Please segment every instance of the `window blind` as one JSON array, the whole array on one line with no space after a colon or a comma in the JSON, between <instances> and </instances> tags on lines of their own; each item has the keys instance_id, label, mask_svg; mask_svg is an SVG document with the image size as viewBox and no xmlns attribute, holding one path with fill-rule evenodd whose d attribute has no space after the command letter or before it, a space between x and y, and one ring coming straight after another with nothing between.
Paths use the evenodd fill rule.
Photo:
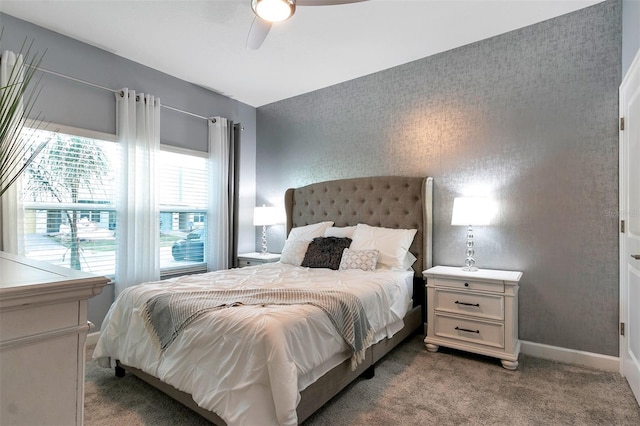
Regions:
<instances>
[{"instance_id":1,"label":"window blind","mask_svg":"<svg viewBox=\"0 0 640 426\"><path fill-rule=\"evenodd\" d=\"M174 275L178 271L193 272L206 271L207 237L207 214L209 189L208 178L208 159L195 153L192 154L163 149L158 157L160 176L159 188L160 220L160 264L162 276Z\"/></svg>"},{"instance_id":2,"label":"window blind","mask_svg":"<svg viewBox=\"0 0 640 426\"><path fill-rule=\"evenodd\" d=\"M119 162L119 146L113 142L39 130L33 134L38 138L49 140L47 145L26 171L23 178L23 189L25 252L28 257L66 267L104 275L113 275L115 271L116 241L116 219L115 208L116 190L115 179Z\"/></svg>"}]
</instances>

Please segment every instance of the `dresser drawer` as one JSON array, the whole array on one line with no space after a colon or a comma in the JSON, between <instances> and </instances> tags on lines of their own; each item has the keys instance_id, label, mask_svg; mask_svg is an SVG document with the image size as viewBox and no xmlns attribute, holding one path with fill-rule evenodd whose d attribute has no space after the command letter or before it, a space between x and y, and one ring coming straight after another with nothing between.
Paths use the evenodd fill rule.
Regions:
<instances>
[{"instance_id":1,"label":"dresser drawer","mask_svg":"<svg viewBox=\"0 0 640 426\"><path fill-rule=\"evenodd\" d=\"M501 323L495 323L444 315L435 314L435 336L446 338L500 348L504 348L504 325Z\"/></svg>"},{"instance_id":2,"label":"dresser drawer","mask_svg":"<svg viewBox=\"0 0 640 426\"><path fill-rule=\"evenodd\" d=\"M472 293L467 292L436 288L434 294L434 307L437 312L444 312L458 314L470 315L476 317L500 321L504 320L504 297L499 295Z\"/></svg>"},{"instance_id":3,"label":"dresser drawer","mask_svg":"<svg viewBox=\"0 0 640 426\"><path fill-rule=\"evenodd\" d=\"M432 280L433 285L437 287L444 287L475 290L499 293L504 293L504 284L501 282L490 282L467 280L441 278L439 277Z\"/></svg>"}]
</instances>

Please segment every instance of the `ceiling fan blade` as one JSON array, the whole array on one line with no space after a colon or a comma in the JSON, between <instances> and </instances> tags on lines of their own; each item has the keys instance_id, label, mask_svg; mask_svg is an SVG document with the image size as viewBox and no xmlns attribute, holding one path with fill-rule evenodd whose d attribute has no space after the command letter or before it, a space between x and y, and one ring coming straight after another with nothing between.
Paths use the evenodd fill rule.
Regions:
<instances>
[{"instance_id":1,"label":"ceiling fan blade","mask_svg":"<svg viewBox=\"0 0 640 426\"><path fill-rule=\"evenodd\" d=\"M338 5L368 1L366 0L297 0L295 5L302 6L321 6L334 5Z\"/></svg>"},{"instance_id":2,"label":"ceiling fan blade","mask_svg":"<svg viewBox=\"0 0 640 426\"><path fill-rule=\"evenodd\" d=\"M251 26L247 39L247 48L255 50L259 49L263 43L267 36L271 28L272 23L261 19L257 17L255 17Z\"/></svg>"}]
</instances>

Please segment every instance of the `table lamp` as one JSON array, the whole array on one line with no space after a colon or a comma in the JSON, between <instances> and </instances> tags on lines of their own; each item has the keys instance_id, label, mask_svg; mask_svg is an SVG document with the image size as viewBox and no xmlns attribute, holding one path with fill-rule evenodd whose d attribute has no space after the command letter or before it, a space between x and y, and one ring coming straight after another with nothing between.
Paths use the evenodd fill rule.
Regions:
<instances>
[{"instance_id":1,"label":"table lamp","mask_svg":"<svg viewBox=\"0 0 640 426\"><path fill-rule=\"evenodd\" d=\"M474 255L473 226L484 226L489 225L493 215L493 207L491 202L488 198L482 197L456 197L454 200L451 224L453 225L468 226L467 234L466 253L465 265L461 270L472 272L479 270L475 265Z\"/></svg>"}]
</instances>

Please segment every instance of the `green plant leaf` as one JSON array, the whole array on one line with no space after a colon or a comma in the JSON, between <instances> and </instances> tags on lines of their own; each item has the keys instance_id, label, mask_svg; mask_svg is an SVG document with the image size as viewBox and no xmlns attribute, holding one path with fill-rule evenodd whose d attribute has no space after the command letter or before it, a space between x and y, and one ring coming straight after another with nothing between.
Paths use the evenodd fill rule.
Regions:
<instances>
[{"instance_id":1,"label":"green plant leaf","mask_svg":"<svg viewBox=\"0 0 640 426\"><path fill-rule=\"evenodd\" d=\"M29 119L29 128L41 129L46 126L40 113L34 117L33 109L42 88L41 83L41 74L38 79L33 79L45 54L32 53L33 41L27 42L26 38L19 52L16 56L16 61L11 65L7 80L0 89L0 198L27 168L47 144L47 140L39 140L33 136L35 132L25 132L25 125ZM9 61L8 57L0 57L0 62ZM0 53L1 49L2 32L0 32Z\"/></svg>"}]
</instances>

